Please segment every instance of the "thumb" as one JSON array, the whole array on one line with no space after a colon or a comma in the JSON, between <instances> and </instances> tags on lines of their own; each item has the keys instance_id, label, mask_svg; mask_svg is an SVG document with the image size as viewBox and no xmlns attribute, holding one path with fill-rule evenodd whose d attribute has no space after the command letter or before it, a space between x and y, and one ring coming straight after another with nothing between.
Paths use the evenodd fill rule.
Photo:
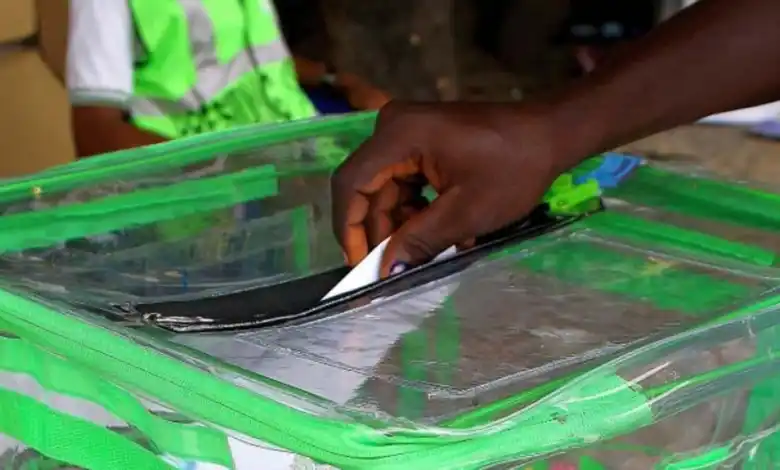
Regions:
<instances>
[{"instance_id":1,"label":"thumb","mask_svg":"<svg viewBox=\"0 0 780 470\"><path fill-rule=\"evenodd\" d=\"M468 214L476 214L473 198L469 201L464 200L462 192L457 189L453 189L444 193L433 201L429 206L411 218L393 234L384 253L380 266L380 276L384 278L429 261L451 246L463 243L475 236L480 228L471 223L479 219Z\"/></svg>"}]
</instances>

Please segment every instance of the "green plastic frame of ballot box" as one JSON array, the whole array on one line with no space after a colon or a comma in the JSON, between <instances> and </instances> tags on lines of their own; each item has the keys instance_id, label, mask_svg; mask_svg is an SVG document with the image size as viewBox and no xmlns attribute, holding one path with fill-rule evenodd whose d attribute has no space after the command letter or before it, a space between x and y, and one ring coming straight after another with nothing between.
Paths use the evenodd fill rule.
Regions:
<instances>
[{"instance_id":1,"label":"green plastic frame of ballot box","mask_svg":"<svg viewBox=\"0 0 780 470\"><path fill-rule=\"evenodd\" d=\"M669 392L708 383L720 384L727 375L776 365L778 355L770 348L751 360L643 390L614 374L589 375L584 370L466 413L441 426L472 433L441 433L434 429L378 433L366 424L344 422L307 414L240 387L145 346L145 334L87 318L62 313L32 299L0 289L0 327L20 338L0 338L0 368L31 375L50 390L94 401L136 427L153 445L155 452L131 440L117 438L115 433L45 407L29 398L7 390L0 390L0 431L27 443L49 457L89 468L170 468L154 454L165 454L233 467L226 434L218 429L229 429L341 468L403 469L408 470L452 466L475 469L498 463L521 460L577 446L594 433L606 437L620 435L653 423L657 418L649 400ZM49 192L60 192L98 182L206 161L214 154L343 131L366 132L374 118L370 115L357 115L339 119L271 126L259 138L257 129L243 129L171 143L157 148L100 157L80 163L48 171L38 177L12 181L0 189L0 199L6 203ZM186 182L163 188L148 189L48 212L49 220L66 218L84 228L56 227L60 236L36 231L36 224L46 226L47 220L33 213L9 216L2 232L5 252L43 246L58 241L186 215L188 200L180 189ZM656 223L637 223L631 218L605 213L584 219L581 226L597 234L636 243L651 240L662 247L765 266L773 263L774 255L760 249ZM184 189L201 191L211 210L275 194L283 174L269 166L235 174L204 179L211 184ZM191 418L214 425L206 428L160 421L138 404L136 393L165 403ZM738 286L691 273L674 278L698 293L718 288L726 297L741 295ZM780 303L780 299L771 296L754 305L703 323L716 328L733 319L749 320ZM570 253L568 263L638 263L629 259L618 259L590 249ZM655 287L628 282L606 289L619 295L642 295L659 303ZM693 299L690 306L671 303L668 307L698 315L724 301L724 297ZM538 405L518 413L510 424L483 434L478 427L511 410L518 410L532 403ZM554 393L566 393L578 406L566 411L577 419L562 419L554 400ZM763 201L762 211L777 202L770 196L740 190L729 193L730 202L742 196ZM720 203L708 213L742 222L736 207ZM728 452L721 447L695 457L711 464ZM550 275L532 256L518 261L527 269ZM605 289L567 271L563 280L599 289ZM685 202L684 209L713 202L711 198ZM767 216L754 205L749 217L767 221ZM665 467L669 470L688 468L678 462ZM751 331L761 331L773 325L761 324ZM677 209L684 203L660 202ZM106 217L106 222L90 222L92 217ZM643 173L650 180L660 175ZM226 187L239 190L228 195ZM671 339L669 350L679 343Z\"/></svg>"}]
</instances>

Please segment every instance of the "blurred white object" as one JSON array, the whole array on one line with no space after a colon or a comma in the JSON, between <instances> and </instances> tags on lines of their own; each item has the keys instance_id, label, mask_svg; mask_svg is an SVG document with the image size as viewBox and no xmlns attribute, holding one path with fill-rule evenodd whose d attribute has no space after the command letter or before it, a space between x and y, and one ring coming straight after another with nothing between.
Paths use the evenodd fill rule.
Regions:
<instances>
[{"instance_id":1,"label":"blurred white object","mask_svg":"<svg viewBox=\"0 0 780 470\"><path fill-rule=\"evenodd\" d=\"M704 118L698 122L708 124L731 126L753 126L771 120L776 120L780 119L780 101L758 106L712 115Z\"/></svg>"},{"instance_id":2,"label":"blurred white object","mask_svg":"<svg viewBox=\"0 0 780 470\"><path fill-rule=\"evenodd\" d=\"M367 257L354 268L332 289L321 299L324 300L334 296L355 290L380 280L380 274L379 272L382 255L389 241L388 237L373 250L369 253ZM456 253L455 247L451 247L439 255L434 259L437 260L448 258Z\"/></svg>"}]
</instances>

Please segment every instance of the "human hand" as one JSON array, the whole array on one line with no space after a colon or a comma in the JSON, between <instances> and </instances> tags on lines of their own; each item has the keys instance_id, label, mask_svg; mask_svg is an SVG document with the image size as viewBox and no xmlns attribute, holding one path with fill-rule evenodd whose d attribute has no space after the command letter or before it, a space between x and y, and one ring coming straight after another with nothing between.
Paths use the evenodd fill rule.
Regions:
<instances>
[{"instance_id":1,"label":"human hand","mask_svg":"<svg viewBox=\"0 0 780 470\"><path fill-rule=\"evenodd\" d=\"M333 214L334 229L350 265L355 265L383 240L392 235L381 264L380 274L385 277L400 266L414 266L428 261L450 246L469 247L476 237L501 228L523 217L537 205L554 179L564 170L556 153L557 135L542 109L512 104L403 104L392 102L380 111L374 135L346 160L332 178ZM421 192L429 183L440 196L429 205Z\"/></svg>"},{"instance_id":2,"label":"human hand","mask_svg":"<svg viewBox=\"0 0 780 470\"><path fill-rule=\"evenodd\" d=\"M391 99L388 94L364 80L352 74L341 74L338 78L338 85L343 91L352 107L359 110L378 110L388 103Z\"/></svg>"}]
</instances>

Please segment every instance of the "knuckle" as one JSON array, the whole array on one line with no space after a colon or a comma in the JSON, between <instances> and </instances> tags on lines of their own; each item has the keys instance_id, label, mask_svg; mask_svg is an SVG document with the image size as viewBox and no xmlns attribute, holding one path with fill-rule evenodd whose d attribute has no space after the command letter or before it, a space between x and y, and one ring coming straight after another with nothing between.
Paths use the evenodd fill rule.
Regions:
<instances>
[{"instance_id":1,"label":"knuckle","mask_svg":"<svg viewBox=\"0 0 780 470\"><path fill-rule=\"evenodd\" d=\"M439 250L444 248L440 248L435 241L428 236L414 232L410 232L405 235L402 243L404 251L411 257L411 262L419 262L427 260L436 255Z\"/></svg>"}]
</instances>

